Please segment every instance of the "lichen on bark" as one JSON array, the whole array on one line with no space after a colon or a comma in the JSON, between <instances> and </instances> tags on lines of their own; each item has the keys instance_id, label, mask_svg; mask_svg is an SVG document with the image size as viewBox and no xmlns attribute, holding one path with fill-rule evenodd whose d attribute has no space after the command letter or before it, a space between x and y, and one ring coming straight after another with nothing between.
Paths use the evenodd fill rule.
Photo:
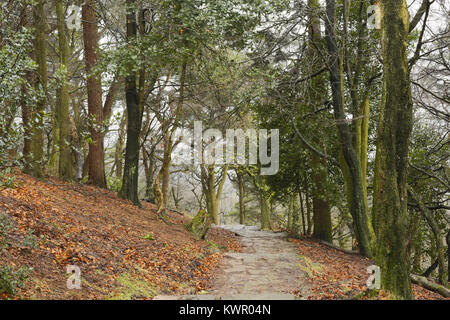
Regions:
<instances>
[{"instance_id":1,"label":"lichen on bark","mask_svg":"<svg viewBox=\"0 0 450 320\"><path fill-rule=\"evenodd\" d=\"M211 215L209 214L204 210L200 210L192 219L191 221L186 224L185 223L185 228L190 232L198 239L205 239L207 232L208 232L213 220L212 219Z\"/></svg>"}]
</instances>

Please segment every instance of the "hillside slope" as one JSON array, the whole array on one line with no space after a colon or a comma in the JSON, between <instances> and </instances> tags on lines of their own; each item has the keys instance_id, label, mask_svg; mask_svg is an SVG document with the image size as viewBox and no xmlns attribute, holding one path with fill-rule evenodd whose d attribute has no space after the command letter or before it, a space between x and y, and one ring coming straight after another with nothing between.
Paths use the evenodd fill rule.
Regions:
<instances>
[{"instance_id":1,"label":"hillside slope","mask_svg":"<svg viewBox=\"0 0 450 320\"><path fill-rule=\"evenodd\" d=\"M204 289L224 250L239 250L238 242L233 234L220 229L211 229L208 235L209 242L197 240L182 226L189 218L173 212L168 213L168 223L157 219L153 204L143 203L142 210L117 197L114 192L75 183L65 183L52 178L42 182L17 171L15 175L15 187L0 189L0 217L10 230L0 240L4 244L0 254L0 268L10 267L14 270L25 267L32 267L22 289L18 289L13 298L30 299L149 299L157 294L179 294L194 293ZM68 290L66 284L68 277L66 271L67 265L77 265L81 270L82 288ZM3 294L3 298L12 297Z\"/></svg>"}]
</instances>

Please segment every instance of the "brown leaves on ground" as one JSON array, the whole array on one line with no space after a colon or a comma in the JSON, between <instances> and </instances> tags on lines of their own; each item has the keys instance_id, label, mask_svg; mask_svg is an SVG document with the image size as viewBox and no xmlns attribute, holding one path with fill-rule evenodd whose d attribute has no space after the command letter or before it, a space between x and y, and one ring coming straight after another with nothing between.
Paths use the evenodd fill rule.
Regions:
<instances>
[{"instance_id":1,"label":"brown leaves on ground","mask_svg":"<svg viewBox=\"0 0 450 320\"><path fill-rule=\"evenodd\" d=\"M197 240L183 228L183 224L188 221L187 217L177 213L168 211L167 216L168 223L156 218L156 206L143 202L143 208L138 208L130 203L118 198L115 193L94 187L72 183L67 183L51 178L47 181L41 181L16 172L17 188L0 190L0 212L5 212L15 220L16 228L9 236L15 244L0 251L0 266L27 266L33 268L23 290L17 291L16 298L29 299L113 299L118 298L147 299L156 294L178 294L193 293L205 288L222 254L222 250L212 249L211 243ZM233 234L223 230L211 229L207 237L219 248L226 250L239 250L239 245ZM68 290L66 286L67 277L66 269L69 264L80 267L82 274L82 290ZM18 244L31 229L36 237L36 247L31 249L24 248ZM144 292L139 288L139 283L145 283L150 289Z\"/></svg>"},{"instance_id":2,"label":"brown leaves on ground","mask_svg":"<svg viewBox=\"0 0 450 320\"><path fill-rule=\"evenodd\" d=\"M369 276L367 272L367 267L374 264L374 262L364 257L357 255L348 254L322 244L317 241L310 239L289 239L298 245L299 253L307 262L300 268L307 268L311 277L308 280L310 288L310 295L308 299L312 300L351 299L358 296L358 299L370 299L362 293L367 291L366 281ZM422 300L430 300L445 299L438 294L413 284L412 287L414 298ZM388 295L381 291L375 299L389 299ZM294 294L301 296L299 291L294 292Z\"/></svg>"}]
</instances>

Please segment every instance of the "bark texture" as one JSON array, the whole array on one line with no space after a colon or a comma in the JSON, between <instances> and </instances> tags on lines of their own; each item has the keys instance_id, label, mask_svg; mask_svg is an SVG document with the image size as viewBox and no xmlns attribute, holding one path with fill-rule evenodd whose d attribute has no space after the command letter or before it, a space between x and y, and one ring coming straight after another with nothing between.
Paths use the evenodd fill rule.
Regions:
<instances>
[{"instance_id":1,"label":"bark texture","mask_svg":"<svg viewBox=\"0 0 450 320\"><path fill-rule=\"evenodd\" d=\"M47 69L47 60L46 35L47 31L46 14L44 6L45 2L43 0L39 0L35 6L33 11L34 21L34 55L37 63L36 78L36 87L42 91L42 95L36 104L36 106L32 112L32 139L31 143L32 161L32 174L36 177L41 178L43 175L43 158L44 136L43 130L44 122L44 113L47 102L47 84L48 80Z\"/></svg>"},{"instance_id":2,"label":"bark texture","mask_svg":"<svg viewBox=\"0 0 450 320\"><path fill-rule=\"evenodd\" d=\"M381 267L381 280L382 288L398 298L411 299L410 263L407 248L407 229L408 225L407 188L408 149L412 124L412 104L407 57L407 38L409 31L409 17L406 0L381 0L382 24L383 94L378 131L375 178L373 217L377 240L376 264Z\"/></svg>"},{"instance_id":3,"label":"bark texture","mask_svg":"<svg viewBox=\"0 0 450 320\"><path fill-rule=\"evenodd\" d=\"M343 69L340 49L338 47L335 32L335 20L336 8L334 0L326 0L326 18L325 20L326 40L328 52L328 65L330 73L330 83L332 91L332 101L335 119L338 130L340 144L345 165L348 169L349 175L346 187L351 191L350 210L355 226L355 232L359 247L362 254L368 257L372 257L374 236L372 227L366 207L366 203L364 197L365 192L361 172L361 167L359 154L355 149L352 142L352 137L350 129L347 123L344 108L344 96Z\"/></svg>"},{"instance_id":4,"label":"bark texture","mask_svg":"<svg viewBox=\"0 0 450 320\"><path fill-rule=\"evenodd\" d=\"M59 134L58 141L59 154L58 169L59 177L63 180L71 180L74 175L74 169L72 160L71 145L71 129L69 109L69 78L68 74L69 70L69 46L67 37L67 33L64 16L63 0L55 0L55 3L57 18L58 40L59 46L60 68L63 73L62 83L58 89L57 96L56 116Z\"/></svg>"},{"instance_id":5,"label":"bark texture","mask_svg":"<svg viewBox=\"0 0 450 320\"><path fill-rule=\"evenodd\" d=\"M139 143L142 121L143 108L141 104L137 86L137 72L130 70L128 75L125 80L127 119L127 136L126 143L125 160L122 184L119 194L121 198L130 200L136 205L140 204L138 195L139 159L140 147ZM136 14L135 10L131 9L135 4L136 0L127 0L128 11L127 14L127 40L131 46L137 35L137 27Z\"/></svg>"},{"instance_id":6,"label":"bark texture","mask_svg":"<svg viewBox=\"0 0 450 320\"><path fill-rule=\"evenodd\" d=\"M106 189L106 182L104 160L103 123L102 89L101 82L101 77L97 74L92 74L93 68L97 65L99 52L98 33L97 21L95 11L95 0L87 0L82 8L82 19L85 59L87 79L88 110L89 118L89 128L91 139L89 144L88 163L88 169L89 183Z\"/></svg>"}]
</instances>

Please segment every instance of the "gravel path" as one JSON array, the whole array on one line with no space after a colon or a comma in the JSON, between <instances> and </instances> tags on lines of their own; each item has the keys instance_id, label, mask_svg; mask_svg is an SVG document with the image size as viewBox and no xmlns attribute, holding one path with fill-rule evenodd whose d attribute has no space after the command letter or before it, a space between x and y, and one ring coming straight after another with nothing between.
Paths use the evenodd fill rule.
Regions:
<instances>
[{"instance_id":1,"label":"gravel path","mask_svg":"<svg viewBox=\"0 0 450 320\"><path fill-rule=\"evenodd\" d=\"M308 290L306 286L302 287L302 280L305 276L304 272L299 268L299 258L296 245L286 240L286 234L267 231L260 231L255 227L239 225L222 225L221 228L231 231L237 234L243 246L243 253L226 253L207 294L186 296L159 296L154 298L158 300L174 299L183 300L206 300L227 299L250 300L254 299L261 300L283 300L296 299L295 295L288 293L301 287L302 299L307 299Z\"/></svg>"}]
</instances>

